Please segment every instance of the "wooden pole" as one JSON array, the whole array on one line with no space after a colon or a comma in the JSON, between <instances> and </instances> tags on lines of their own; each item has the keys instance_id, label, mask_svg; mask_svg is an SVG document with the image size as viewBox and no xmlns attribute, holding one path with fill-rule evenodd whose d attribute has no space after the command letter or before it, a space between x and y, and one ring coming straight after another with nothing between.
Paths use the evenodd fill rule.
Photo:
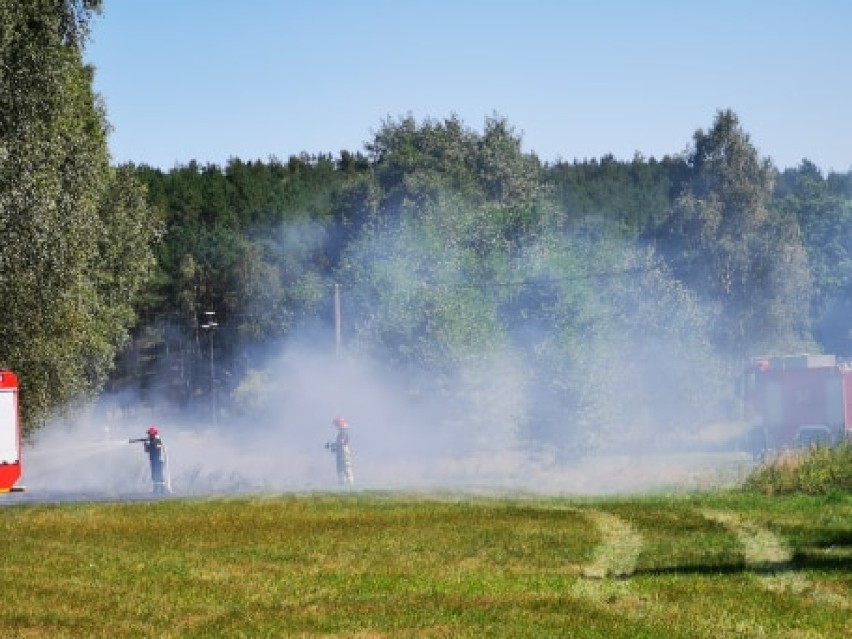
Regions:
<instances>
[{"instance_id":1,"label":"wooden pole","mask_svg":"<svg viewBox=\"0 0 852 639\"><path fill-rule=\"evenodd\" d=\"M339 358L341 354L341 323L342 325L341 312L340 287L339 284L335 283L334 288L334 313L335 335L335 342L336 354Z\"/></svg>"}]
</instances>

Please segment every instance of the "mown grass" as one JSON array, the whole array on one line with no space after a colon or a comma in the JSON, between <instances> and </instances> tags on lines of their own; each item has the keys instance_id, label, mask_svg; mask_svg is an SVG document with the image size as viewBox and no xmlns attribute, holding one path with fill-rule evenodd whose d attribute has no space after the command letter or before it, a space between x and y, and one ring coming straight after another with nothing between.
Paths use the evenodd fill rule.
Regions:
<instances>
[{"instance_id":1,"label":"mown grass","mask_svg":"<svg viewBox=\"0 0 852 639\"><path fill-rule=\"evenodd\" d=\"M473 497L468 495L410 495L355 492L106 504L15 505L0 509L0 527L4 540L0 626L7 637L326 637L836 637L852 635L852 506L851 495L774 497L742 493L599 499ZM742 532L760 530L789 549L789 557L779 562L749 559Z\"/></svg>"}]
</instances>

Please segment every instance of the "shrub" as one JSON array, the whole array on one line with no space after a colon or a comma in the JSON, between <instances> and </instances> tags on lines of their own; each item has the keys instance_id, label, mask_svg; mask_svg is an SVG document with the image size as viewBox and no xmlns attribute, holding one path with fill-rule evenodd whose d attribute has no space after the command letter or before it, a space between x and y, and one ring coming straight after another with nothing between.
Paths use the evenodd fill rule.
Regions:
<instances>
[{"instance_id":1,"label":"shrub","mask_svg":"<svg viewBox=\"0 0 852 639\"><path fill-rule=\"evenodd\" d=\"M823 495L841 491L852 491L852 442L847 442L834 447L822 446L813 446L804 450L787 451L774 457L756 469L745 481L744 486L745 491L769 494L785 494L800 493L812 495Z\"/></svg>"}]
</instances>

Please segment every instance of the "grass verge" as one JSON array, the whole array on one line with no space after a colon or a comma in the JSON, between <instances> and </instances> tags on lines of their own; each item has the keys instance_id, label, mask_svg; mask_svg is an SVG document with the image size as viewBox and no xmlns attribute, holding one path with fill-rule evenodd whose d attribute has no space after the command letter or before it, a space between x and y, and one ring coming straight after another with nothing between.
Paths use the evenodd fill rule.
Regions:
<instances>
[{"instance_id":1,"label":"grass verge","mask_svg":"<svg viewBox=\"0 0 852 639\"><path fill-rule=\"evenodd\" d=\"M815 446L805 450L799 449L784 451L773 456L747 478L744 487L747 491L760 492L768 495L802 493L815 495L852 492L852 442L844 442L843 444L831 447L823 446Z\"/></svg>"}]
</instances>

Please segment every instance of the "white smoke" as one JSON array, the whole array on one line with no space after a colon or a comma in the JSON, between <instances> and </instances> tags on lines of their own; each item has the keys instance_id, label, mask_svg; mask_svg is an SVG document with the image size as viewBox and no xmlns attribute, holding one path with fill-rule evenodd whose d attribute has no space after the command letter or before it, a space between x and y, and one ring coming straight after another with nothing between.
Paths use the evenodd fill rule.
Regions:
<instances>
[{"instance_id":1,"label":"white smoke","mask_svg":"<svg viewBox=\"0 0 852 639\"><path fill-rule=\"evenodd\" d=\"M337 488L334 458L323 445L334 438L333 417L343 414L350 423L356 490L493 490L559 494L596 494L643 491L675 486L690 488L738 479L744 459L736 455L600 455L579 460L569 465L556 463L550 451L525 449L514 442L509 418L502 424L500 415L518 400L507 387L504 406L494 407L493 428L474 430L445 419L442 406L431 404L429 398L406 396L405 385L375 363L292 347L284 349L268 368L254 377L255 413L251 419L220 413L217 420L184 417L166 404L130 404L107 396L73 418L52 423L26 444L23 457L24 479L29 498L118 498L151 494L148 460L141 443L129 443L128 439L143 437L149 425L157 424L166 447L169 476L174 496L277 491L330 491Z\"/></svg>"},{"instance_id":2,"label":"white smoke","mask_svg":"<svg viewBox=\"0 0 852 639\"><path fill-rule=\"evenodd\" d=\"M746 458L734 448L717 445L738 435L719 423L698 431L693 426L706 420L694 414L684 417L684 428L675 433L671 427L690 406L698 405L709 387L700 373L709 360L700 335L676 321L687 298L657 295L655 286L611 289L601 299L620 309L616 315L652 313L661 300L674 306L654 335L595 329L585 341L584 359L563 375L559 383L575 382L594 373L608 381L594 386L597 395L580 398L600 409L586 412L587 424L570 424L570 411L537 391L548 382L546 368L528 355L566 338L544 322L511 328L513 337L443 377L440 390L424 371L401 371L360 352L336 351L332 336L308 331L278 346L268 345L228 397L202 397L189 410L177 407L164 395L104 394L96 403L39 431L24 447L24 479L30 495L122 497L152 493L148 460L141 445L127 440L142 437L150 424L157 424L166 447L168 475L175 495L273 491L331 490L337 488L334 456L323 445L334 438L333 417L343 415L350 424L356 490L488 489L576 494L598 494L713 485L739 479ZM551 444L536 443L518 428L532 415L558 428L586 428L591 434L630 433L633 438L565 462ZM555 370L562 364L561 349L538 354ZM652 423L663 414L670 423L665 428ZM283 233L282 246L292 245L292 235ZM522 342L527 355L511 350ZM216 361L217 369L230 370L226 362ZM659 454L665 447L677 449L675 454ZM679 399L672 390L675 383L683 392ZM562 256L566 251L552 250L548 254Z\"/></svg>"}]
</instances>

